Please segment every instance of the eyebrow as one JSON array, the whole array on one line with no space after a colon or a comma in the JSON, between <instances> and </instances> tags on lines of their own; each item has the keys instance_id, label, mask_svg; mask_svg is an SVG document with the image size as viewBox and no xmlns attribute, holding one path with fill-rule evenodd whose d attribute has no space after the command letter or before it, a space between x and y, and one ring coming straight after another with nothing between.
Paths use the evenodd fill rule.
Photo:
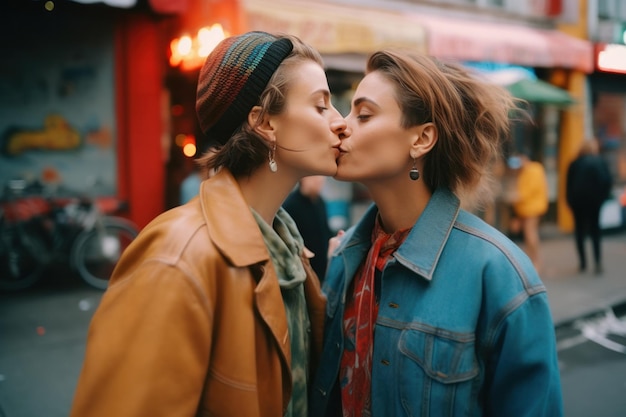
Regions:
<instances>
[{"instance_id":1,"label":"eyebrow","mask_svg":"<svg viewBox=\"0 0 626 417\"><path fill-rule=\"evenodd\" d=\"M373 100L366 97L359 97L353 101L353 106L355 107L365 102L377 107L380 108L380 106L374 101Z\"/></svg>"},{"instance_id":2,"label":"eyebrow","mask_svg":"<svg viewBox=\"0 0 626 417\"><path fill-rule=\"evenodd\" d=\"M325 89L320 89L315 91L310 95L313 96L314 96L318 94L322 94L325 98L330 98L331 94L329 90Z\"/></svg>"}]
</instances>

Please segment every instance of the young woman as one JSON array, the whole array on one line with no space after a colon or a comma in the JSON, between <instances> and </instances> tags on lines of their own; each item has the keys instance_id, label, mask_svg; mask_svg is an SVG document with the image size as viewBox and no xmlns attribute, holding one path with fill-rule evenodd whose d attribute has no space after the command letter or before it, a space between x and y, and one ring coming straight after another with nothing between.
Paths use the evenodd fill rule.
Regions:
<instances>
[{"instance_id":1,"label":"young woman","mask_svg":"<svg viewBox=\"0 0 626 417\"><path fill-rule=\"evenodd\" d=\"M200 125L207 138L220 146L204 159L205 168L218 171L201 184L198 198L162 214L147 226L123 255L90 326L85 361L78 384L71 416L81 416L217 416L276 417L305 415L312 368L320 350L324 301L295 224L279 206L301 177L312 175L335 175L341 137L346 134L346 122L331 104L328 84L319 54L296 38L253 32L224 39L208 57L199 75L196 106Z\"/></svg>"},{"instance_id":2,"label":"young woman","mask_svg":"<svg viewBox=\"0 0 626 417\"><path fill-rule=\"evenodd\" d=\"M498 158L499 138L507 132L509 112L516 105L504 90L481 82L457 66L445 64L426 56L381 50L370 57L365 77L358 85L347 120L350 136L343 140L336 178L364 183L375 203L359 222L344 234L329 263L323 289L327 296L324 348L312 393L310 415L447 417L452 416L558 416L563 413L554 330L545 289L528 257L512 241L461 206L486 195L489 166Z\"/></svg>"}]
</instances>

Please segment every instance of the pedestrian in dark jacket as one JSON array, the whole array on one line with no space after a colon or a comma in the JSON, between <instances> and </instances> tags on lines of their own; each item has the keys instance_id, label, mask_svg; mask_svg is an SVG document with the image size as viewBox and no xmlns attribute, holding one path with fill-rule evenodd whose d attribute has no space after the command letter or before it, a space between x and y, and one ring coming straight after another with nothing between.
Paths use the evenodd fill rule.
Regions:
<instances>
[{"instance_id":1,"label":"pedestrian in dark jacket","mask_svg":"<svg viewBox=\"0 0 626 417\"><path fill-rule=\"evenodd\" d=\"M314 255L310 260L311 266L322 281L325 274L328 258L327 254L329 241L333 234L329 227L326 203L321 194L322 189L326 180L326 176L321 175L303 177L300 181L297 188L290 193L283 204L283 208L288 212L295 222L303 238L306 248L312 251Z\"/></svg>"},{"instance_id":2,"label":"pedestrian in dark jacket","mask_svg":"<svg viewBox=\"0 0 626 417\"><path fill-rule=\"evenodd\" d=\"M602 274L601 249L600 210L605 200L609 197L612 186L612 177L607 164L598 152L598 141L593 139L584 142L578 156L569 166L567 174L566 199L573 213L575 224L575 239L579 262L579 268L581 272L585 271L587 266L584 243L587 235L591 236L595 266L595 273Z\"/></svg>"}]
</instances>

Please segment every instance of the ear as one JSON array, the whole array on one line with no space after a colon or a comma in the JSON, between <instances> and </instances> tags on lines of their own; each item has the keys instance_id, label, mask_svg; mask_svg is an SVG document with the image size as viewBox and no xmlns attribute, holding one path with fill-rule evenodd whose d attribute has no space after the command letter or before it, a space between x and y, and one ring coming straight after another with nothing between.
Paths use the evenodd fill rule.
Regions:
<instances>
[{"instance_id":1,"label":"ear","mask_svg":"<svg viewBox=\"0 0 626 417\"><path fill-rule=\"evenodd\" d=\"M261 116L261 106L254 106L248 115L248 122L254 131L261 136L269 141L275 141L275 134L273 125L271 122L271 118L266 114Z\"/></svg>"},{"instance_id":2,"label":"ear","mask_svg":"<svg viewBox=\"0 0 626 417\"><path fill-rule=\"evenodd\" d=\"M438 139L438 132L436 126L431 122L429 122L415 127L416 134L411 147L411 156L415 158L419 158L432 150Z\"/></svg>"}]
</instances>

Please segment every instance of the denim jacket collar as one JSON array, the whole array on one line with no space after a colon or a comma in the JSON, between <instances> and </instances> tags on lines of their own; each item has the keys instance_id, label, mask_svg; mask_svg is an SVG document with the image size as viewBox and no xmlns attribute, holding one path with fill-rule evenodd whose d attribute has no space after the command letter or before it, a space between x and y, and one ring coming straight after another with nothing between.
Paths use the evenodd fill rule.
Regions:
<instances>
[{"instance_id":1,"label":"denim jacket collar","mask_svg":"<svg viewBox=\"0 0 626 417\"><path fill-rule=\"evenodd\" d=\"M460 201L452 192L441 187L435 191L421 216L413 227L407 238L394 255L398 262L429 281L432 279L438 261L459 213Z\"/></svg>"},{"instance_id":2,"label":"denim jacket collar","mask_svg":"<svg viewBox=\"0 0 626 417\"><path fill-rule=\"evenodd\" d=\"M444 188L439 188L433 194L424 211L412 229L405 241L394 254L395 261L427 280L432 280L437 263L460 210L460 201L452 192ZM346 238L337 250L336 255L343 256L346 261L346 276L352 277L370 246L371 233L378 211L377 206L372 205L351 232L347 234ZM355 264L348 261L358 259Z\"/></svg>"}]
</instances>

